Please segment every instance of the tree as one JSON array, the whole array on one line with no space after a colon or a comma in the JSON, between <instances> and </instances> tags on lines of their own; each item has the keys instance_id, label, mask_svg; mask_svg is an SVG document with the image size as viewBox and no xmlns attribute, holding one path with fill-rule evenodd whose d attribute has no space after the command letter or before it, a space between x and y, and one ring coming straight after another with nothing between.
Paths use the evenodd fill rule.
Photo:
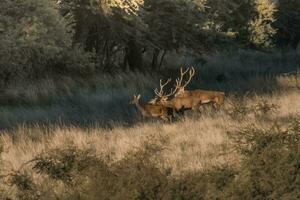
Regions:
<instances>
[{"instance_id":1,"label":"tree","mask_svg":"<svg viewBox=\"0 0 300 200\"><path fill-rule=\"evenodd\" d=\"M102 1L84 0L80 0L75 2L70 0L61 0L60 7L66 17L70 12L71 14L74 26L74 43L82 46L89 51L95 50L101 63L108 68L112 66L120 56L123 56L123 69L128 65L131 70L142 69L143 65L143 52L148 51L153 51L152 69L157 69L161 62L165 53L159 53L174 50L178 51L184 49L196 53L201 53L211 51L215 46L216 40L223 42L227 35L222 32L207 26L207 21L212 19L208 17L205 7L206 1L202 0L194 0L190 1L182 0L138 0L126 1L114 0L109 3ZM157 59L161 55L160 60Z\"/></svg>"},{"instance_id":2,"label":"tree","mask_svg":"<svg viewBox=\"0 0 300 200\"><path fill-rule=\"evenodd\" d=\"M253 4L255 9L254 10L254 14L253 18L249 23L249 27L250 35L249 39L251 43L252 44L256 47L266 48L270 48L274 46L274 35L276 34L276 30L273 25L276 20L275 17L276 7L275 3L271 0L255 0Z\"/></svg>"},{"instance_id":3,"label":"tree","mask_svg":"<svg viewBox=\"0 0 300 200\"><path fill-rule=\"evenodd\" d=\"M278 19L274 25L278 30L276 36L277 40L277 44L282 47L286 46L290 46L291 47L296 48L300 41L300 1L296 0L279 0L277 4L277 7L278 11L276 14L276 18Z\"/></svg>"},{"instance_id":4,"label":"tree","mask_svg":"<svg viewBox=\"0 0 300 200\"><path fill-rule=\"evenodd\" d=\"M13 1L9 0L2 0L0 3L1 10L0 11L0 74L2 82L7 82L14 77L32 75L32 71L39 72L44 70L48 63L58 55L60 54L63 49L69 46L71 41L63 19L58 12L55 5L52 1L46 0L34 1L36 0L17 0Z\"/></svg>"}]
</instances>

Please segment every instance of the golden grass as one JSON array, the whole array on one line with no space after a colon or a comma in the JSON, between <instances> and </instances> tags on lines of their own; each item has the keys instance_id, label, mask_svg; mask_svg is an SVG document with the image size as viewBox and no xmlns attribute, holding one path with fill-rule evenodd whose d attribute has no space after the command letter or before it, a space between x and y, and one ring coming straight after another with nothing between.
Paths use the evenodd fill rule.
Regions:
<instances>
[{"instance_id":1,"label":"golden grass","mask_svg":"<svg viewBox=\"0 0 300 200\"><path fill-rule=\"evenodd\" d=\"M231 152L230 143L227 132L234 129L250 123L256 124L267 123L258 119L251 113L246 113L244 120L237 120L230 117L227 112L236 104L238 100L229 98L226 101L224 106L221 111L204 113L201 115L190 115L182 120L169 124L157 122L146 122L137 124L130 128L121 126L117 126L111 129L106 129L99 127L80 128L73 126L18 126L15 130L5 131L1 132L0 141L5 151L1 154L4 165L5 171L15 170L19 169L22 164L29 161L42 152L46 151L50 148L62 147L70 143L74 144L80 148L87 147L93 147L98 154L110 155L116 160L121 159L128 152L140 146L148 137L164 138L166 141L166 148L163 152L164 163L168 167L172 168L175 175L198 170L204 170L216 165L225 164L233 164L239 161L236 154ZM300 113L300 95L299 90L295 89L283 93L261 96L256 95L250 96L244 99L246 106L252 106L264 101L278 106L277 112L270 114L270 118L277 118L290 115L296 115Z\"/></svg>"},{"instance_id":2,"label":"golden grass","mask_svg":"<svg viewBox=\"0 0 300 200\"><path fill-rule=\"evenodd\" d=\"M185 118L171 123L165 123L157 121L138 121L130 127L119 125L121 121L112 122L112 129L104 128L100 125L95 125L83 128L79 126L65 125L43 125L39 124L33 125L18 125L12 129L0 131L0 147L4 148L1 154L0 183L0 190L9 192L8 196L16 196L19 190L14 186L9 186L5 181L1 180L1 175L19 171L29 173L29 175L42 191L54 190L56 194L62 195L69 189L61 182L56 182L34 171L31 164L23 165L40 154L54 148L62 148L70 144L74 145L80 149L93 148L98 155L111 156L112 162L120 160L126 156L128 152L137 149L151 138L157 141L163 141L164 148L159 165L172 169L172 176L208 170L214 166L223 165L239 165L240 158L237 152L233 151L232 144L228 132L235 130L248 125L252 125L265 128L278 118L300 114L300 95L297 77L278 76L275 80L277 90L265 93L254 92L246 93L228 93L223 107L218 111L214 111L210 105L204 106L203 112L199 114L188 112ZM85 98L89 100L83 107L95 109L92 101L109 101L119 95L118 90L113 92L106 90L106 93L88 93ZM20 112L17 108L12 114L9 109L1 111L3 120ZM130 107L126 102L119 106L116 101L117 108L113 111L127 112ZM276 109L264 113L256 107L263 106L271 106L275 105ZM105 117L110 110L108 104L102 104L107 110L99 109ZM262 79L260 83L254 83L267 89L268 80ZM26 113L34 112L35 107L29 107ZM135 112L129 114L136 121ZM133 92L132 88L128 85L128 92ZM42 114L48 114L46 110ZM100 124L102 119L99 119Z\"/></svg>"}]
</instances>

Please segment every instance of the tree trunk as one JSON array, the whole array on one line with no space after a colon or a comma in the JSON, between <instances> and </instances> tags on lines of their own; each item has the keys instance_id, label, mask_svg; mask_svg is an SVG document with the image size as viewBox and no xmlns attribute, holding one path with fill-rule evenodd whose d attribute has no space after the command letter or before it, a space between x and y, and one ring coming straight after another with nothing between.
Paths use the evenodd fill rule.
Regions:
<instances>
[{"instance_id":1,"label":"tree trunk","mask_svg":"<svg viewBox=\"0 0 300 200\"><path fill-rule=\"evenodd\" d=\"M160 62L158 68L160 71L166 54L166 50L163 50L163 52L161 56Z\"/></svg>"},{"instance_id":2,"label":"tree trunk","mask_svg":"<svg viewBox=\"0 0 300 200\"><path fill-rule=\"evenodd\" d=\"M154 49L153 52L152 63L151 67L153 71L156 71L158 68L158 61L159 53L160 53L159 49Z\"/></svg>"},{"instance_id":3,"label":"tree trunk","mask_svg":"<svg viewBox=\"0 0 300 200\"><path fill-rule=\"evenodd\" d=\"M86 14L81 10L79 9L75 11L75 15L76 19L75 18L76 23L75 28L75 32L73 40L73 46L79 46L84 48L86 47L86 43L89 35L90 27L90 21L87 14Z\"/></svg>"},{"instance_id":4,"label":"tree trunk","mask_svg":"<svg viewBox=\"0 0 300 200\"><path fill-rule=\"evenodd\" d=\"M296 36L292 36L290 41L290 45L293 49L297 49L298 45L300 41L300 39Z\"/></svg>"},{"instance_id":5,"label":"tree trunk","mask_svg":"<svg viewBox=\"0 0 300 200\"><path fill-rule=\"evenodd\" d=\"M132 39L130 39L127 45L126 52L126 54L125 54L127 62L129 66L129 69L133 71L136 70L143 70L143 64L142 49L140 45L138 43L133 37Z\"/></svg>"}]
</instances>

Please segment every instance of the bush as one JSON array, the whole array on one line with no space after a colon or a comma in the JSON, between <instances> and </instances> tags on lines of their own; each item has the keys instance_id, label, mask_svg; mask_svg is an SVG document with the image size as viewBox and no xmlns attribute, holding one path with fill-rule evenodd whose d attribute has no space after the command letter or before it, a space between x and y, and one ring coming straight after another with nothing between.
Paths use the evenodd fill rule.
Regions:
<instances>
[{"instance_id":1,"label":"bush","mask_svg":"<svg viewBox=\"0 0 300 200\"><path fill-rule=\"evenodd\" d=\"M50 184L43 188L38 187L34 181L31 174L18 172L13 174L9 182L17 188L17 199L51 199L50 196L45 197L45 193L58 188L60 192L55 194L55 199L108 199L112 200L125 199L212 199L299 199L300 195L300 121L298 115L285 120L279 119L269 128L264 128L252 125L236 131L230 134L235 145L235 149L242 156L239 165L234 167L229 165L217 166L205 171L197 171L177 176L173 176L170 169L164 167L163 152L168 142L168 137L151 137L140 147L130 152L122 160L115 160L110 157L99 156L93 153L93 148L81 149L72 145L59 149L51 149L36 157L33 161L33 169L41 175L46 175ZM55 184L58 180L62 185Z\"/></svg>"},{"instance_id":2,"label":"bush","mask_svg":"<svg viewBox=\"0 0 300 200\"><path fill-rule=\"evenodd\" d=\"M235 139L237 149L244 157L239 174L231 185L228 193L231 199L298 199L300 196L300 191L299 187L300 181L300 147L299 143L300 139L300 122L299 117L296 117L287 124L280 125L280 122L276 122L271 128L267 129L259 128L252 125L241 130L235 133L233 138Z\"/></svg>"},{"instance_id":3,"label":"bush","mask_svg":"<svg viewBox=\"0 0 300 200\"><path fill-rule=\"evenodd\" d=\"M18 172L14 174L13 174L10 179L10 184L15 185L17 189L17 198L21 200L36 200L40 199L40 193L36 184L33 182L32 177L31 175L25 172L26 173L22 173Z\"/></svg>"},{"instance_id":4,"label":"bush","mask_svg":"<svg viewBox=\"0 0 300 200\"><path fill-rule=\"evenodd\" d=\"M95 72L96 68L95 64L95 56L93 53L85 52L83 49L75 47L73 49L69 48L63 50L60 55L56 55L58 56L50 62L48 67L49 71L50 71L56 74L56 73L66 75L66 74L70 76L75 75L83 76L87 75L91 75Z\"/></svg>"},{"instance_id":5,"label":"bush","mask_svg":"<svg viewBox=\"0 0 300 200\"><path fill-rule=\"evenodd\" d=\"M65 149L54 149L42 154L38 156L34 159L34 164L33 169L37 171L40 174L44 174L48 175L51 179L59 180L68 185L75 184L76 178L81 175L83 175L86 171L95 166L101 165L106 166L104 162L94 154L92 149L87 149L81 150L76 147L71 145L66 147Z\"/></svg>"},{"instance_id":6,"label":"bush","mask_svg":"<svg viewBox=\"0 0 300 200\"><path fill-rule=\"evenodd\" d=\"M231 183L234 178L237 171L229 166L222 166L216 167L208 171L202 172L197 172L182 176L182 177L173 179L173 183L170 186L169 191L169 195L167 199L189 199L193 200L200 199L225 199L224 197L226 193L225 188Z\"/></svg>"},{"instance_id":7,"label":"bush","mask_svg":"<svg viewBox=\"0 0 300 200\"><path fill-rule=\"evenodd\" d=\"M80 49L71 49L71 40L72 36L71 31L67 28L67 24L59 13L54 2L47 0L38 1L32 0L18 0L14 1L4 0L0 2L1 11L0 16L1 20L0 25L0 78L2 84L6 84L13 80L33 78L40 78L49 74L50 71L69 72L75 71L78 74L84 74L94 70L94 66L91 60L91 54L87 53Z\"/></svg>"},{"instance_id":8,"label":"bush","mask_svg":"<svg viewBox=\"0 0 300 200\"><path fill-rule=\"evenodd\" d=\"M110 167L109 173L103 173L103 170L95 170L95 174L92 174L91 178L92 180L89 193L89 197L97 197L95 198L87 198L90 199L153 199L163 199L168 187L168 180L170 177L170 170L161 166L160 153L162 152L167 141L165 137L150 137L141 147L128 153L123 159L113 163Z\"/></svg>"},{"instance_id":9,"label":"bush","mask_svg":"<svg viewBox=\"0 0 300 200\"><path fill-rule=\"evenodd\" d=\"M70 45L70 37L63 19L58 12L53 1L44 0L40 1L28 0L25 1L21 0L14 1L4 0L0 2L1 11L0 16L2 21L0 26L4 28L5 32L0 30L0 73L2 80L7 81L14 78L19 78L32 73L32 71L39 73L40 71L44 71L44 68L50 60L54 58L61 53L62 49Z\"/></svg>"}]
</instances>

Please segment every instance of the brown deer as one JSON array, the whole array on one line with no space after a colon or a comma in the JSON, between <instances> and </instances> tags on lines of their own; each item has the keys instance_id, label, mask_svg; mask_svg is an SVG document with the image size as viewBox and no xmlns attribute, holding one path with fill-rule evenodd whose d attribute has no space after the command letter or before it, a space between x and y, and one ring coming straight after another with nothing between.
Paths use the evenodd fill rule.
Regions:
<instances>
[{"instance_id":1,"label":"brown deer","mask_svg":"<svg viewBox=\"0 0 300 200\"><path fill-rule=\"evenodd\" d=\"M169 78L167 82L163 84L161 79L160 82L160 90L157 89L157 87L154 91L156 95L156 97L149 102L155 105L160 105L171 108L173 109L173 113L178 112L182 114L184 110L194 110L198 109L200 104L201 104L201 100L198 98L197 98L190 96L179 97L175 97L170 100L168 100L168 98L176 93L176 89L174 92L171 88L171 90L169 94L165 94L163 88L172 80L170 79Z\"/></svg>"},{"instance_id":2,"label":"brown deer","mask_svg":"<svg viewBox=\"0 0 300 200\"><path fill-rule=\"evenodd\" d=\"M214 108L220 108L220 107L224 102L225 93L220 91L213 91L198 89L189 91L185 90L185 88L190 82L195 73L195 70L192 66L191 70L189 67L184 73L181 67L180 72L180 78L177 78L176 81L175 91L176 91L174 95L175 98L182 97L189 97L198 98L201 102L201 104L213 103ZM189 78L183 85L182 82L184 76L189 70Z\"/></svg>"},{"instance_id":3,"label":"brown deer","mask_svg":"<svg viewBox=\"0 0 300 200\"><path fill-rule=\"evenodd\" d=\"M148 103L144 105L140 105L139 100L141 96L139 94L138 96L134 95L132 101L131 99L130 104L134 104L140 112L142 114L143 118L148 117L155 117L160 118L165 121L171 121L172 115L172 109L169 108L162 105L157 105Z\"/></svg>"}]
</instances>

